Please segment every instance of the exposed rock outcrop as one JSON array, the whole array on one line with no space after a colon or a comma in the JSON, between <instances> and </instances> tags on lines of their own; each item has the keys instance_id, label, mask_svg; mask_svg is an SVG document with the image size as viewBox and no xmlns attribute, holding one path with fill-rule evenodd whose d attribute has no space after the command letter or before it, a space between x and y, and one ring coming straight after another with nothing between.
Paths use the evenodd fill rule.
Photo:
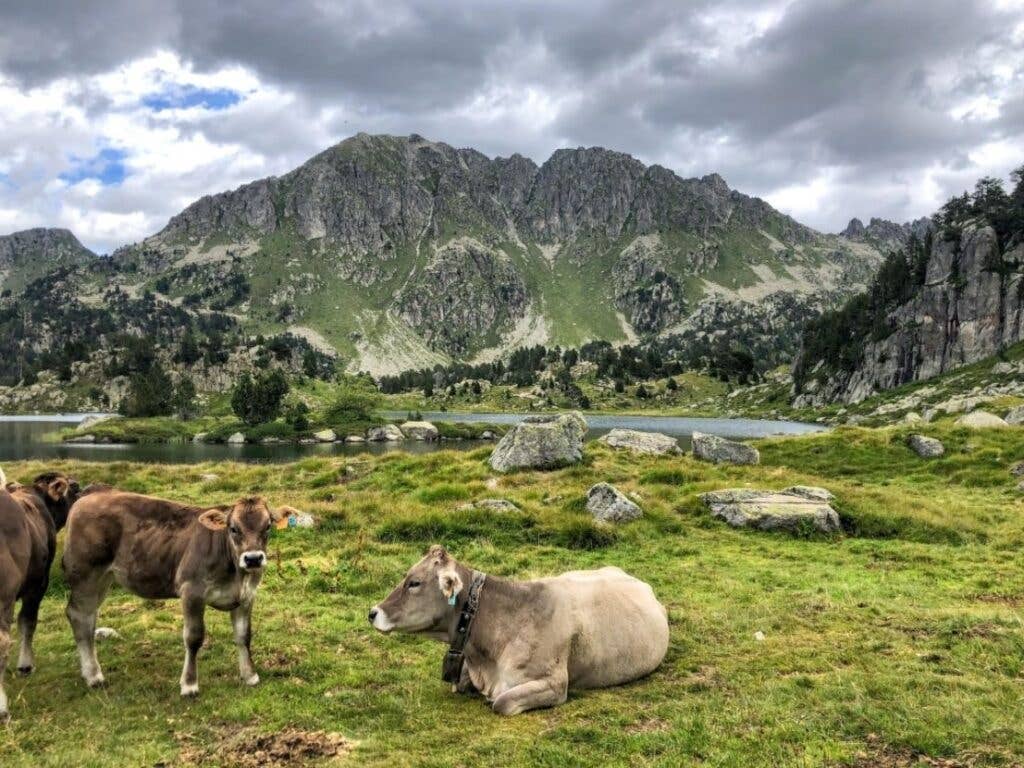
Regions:
<instances>
[{"instance_id":1,"label":"exposed rock outcrop","mask_svg":"<svg viewBox=\"0 0 1024 768\"><path fill-rule=\"evenodd\" d=\"M908 445L920 458L934 458L941 457L945 452L945 448L942 442L937 439L917 434L911 434L908 439Z\"/></svg>"},{"instance_id":2,"label":"exposed rock outcrop","mask_svg":"<svg viewBox=\"0 0 1024 768\"><path fill-rule=\"evenodd\" d=\"M1018 270L1024 263L1024 241L1002 252L996 233L990 225L967 225L959 241L936 237L928 258L924 284L913 298L890 313L884 321L889 332L882 338L866 339L858 364L851 370L832 371L825 378L815 377L793 403L799 407L818 406L831 402L858 403L875 393L914 381L923 380L996 354L1002 348L1024 339L1024 275Z\"/></svg>"}]
</instances>

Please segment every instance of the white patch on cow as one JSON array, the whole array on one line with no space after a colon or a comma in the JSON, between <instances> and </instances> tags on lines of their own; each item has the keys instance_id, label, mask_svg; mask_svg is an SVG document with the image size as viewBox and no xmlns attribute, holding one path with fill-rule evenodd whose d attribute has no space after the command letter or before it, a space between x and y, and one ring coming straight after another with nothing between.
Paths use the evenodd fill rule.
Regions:
<instances>
[{"instance_id":1,"label":"white patch on cow","mask_svg":"<svg viewBox=\"0 0 1024 768\"><path fill-rule=\"evenodd\" d=\"M185 683L181 683L181 696L194 696L198 694L199 690L198 683L193 683L189 684Z\"/></svg>"},{"instance_id":2,"label":"white patch on cow","mask_svg":"<svg viewBox=\"0 0 1024 768\"><path fill-rule=\"evenodd\" d=\"M260 682L260 678L258 674L254 672L248 677L244 681L244 683L249 686L257 686Z\"/></svg>"},{"instance_id":3,"label":"white patch on cow","mask_svg":"<svg viewBox=\"0 0 1024 768\"><path fill-rule=\"evenodd\" d=\"M373 620L373 627L379 631L384 632L390 632L394 627L394 623L390 620L382 609L376 608L376 613Z\"/></svg>"}]
</instances>

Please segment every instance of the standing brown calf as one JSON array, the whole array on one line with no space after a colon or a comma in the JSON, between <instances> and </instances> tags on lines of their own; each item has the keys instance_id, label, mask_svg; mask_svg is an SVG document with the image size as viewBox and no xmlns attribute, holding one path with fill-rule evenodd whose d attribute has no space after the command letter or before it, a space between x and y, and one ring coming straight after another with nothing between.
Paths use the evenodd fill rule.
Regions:
<instances>
[{"instance_id":1,"label":"standing brown calf","mask_svg":"<svg viewBox=\"0 0 1024 768\"><path fill-rule=\"evenodd\" d=\"M115 580L126 589L146 599L181 598L184 618L183 636L186 652L180 685L183 697L198 694L197 656L205 638L204 617L206 605L231 613L241 678L248 686L260 682L250 656L252 606L267 558L265 550L271 526L280 515L259 498L244 498L232 505L206 509L103 487L82 497L72 508L68 522L68 533L62 563L70 594L67 611L80 656L82 676L91 688L105 683L95 650L96 615L111 582Z\"/></svg>"},{"instance_id":2,"label":"standing brown calf","mask_svg":"<svg viewBox=\"0 0 1024 768\"><path fill-rule=\"evenodd\" d=\"M65 524L70 507L78 496L78 482L58 473L41 474L30 486L8 483L0 470L0 721L9 718L7 697L2 685L9 651L13 644L10 635L16 600L22 600L18 621L20 637L18 672L24 675L30 674L34 667L32 642L37 623L39 608L48 586L50 569L56 553L56 534Z\"/></svg>"}]
</instances>

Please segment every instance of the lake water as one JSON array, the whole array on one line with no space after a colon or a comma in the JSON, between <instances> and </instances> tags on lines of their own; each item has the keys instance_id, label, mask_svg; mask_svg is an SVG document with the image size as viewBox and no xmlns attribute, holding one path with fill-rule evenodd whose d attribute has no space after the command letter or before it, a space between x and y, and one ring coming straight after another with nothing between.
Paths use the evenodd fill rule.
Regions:
<instances>
[{"instance_id":1,"label":"lake water","mask_svg":"<svg viewBox=\"0 0 1024 768\"><path fill-rule=\"evenodd\" d=\"M344 455L370 452L379 453L398 450L413 453L426 453L442 449L467 450L491 444L486 441L471 440L428 443L413 441L390 443L291 445L247 445L238 446L183 443L116 445L65 444L54 441L54 433L83 419L88 414L63 414L48 416L0 416L0 461L55 458L72 458L91 461L131 461L165 463L198 463L208 461L231 460L247 462L284 462L315 455ZM737 438L754 438L775 435L789 435L820 431L823 427L804 423L768 420L607 415L586 414L590 429L587 439L594 439L614 428L622 428L660 432L677 437L684 448L688 447L692 433L696 431ZM526 414L486 413L423 412L423 420L436 421L514 424L520 421ZM384 417L397 421L405 420L406 412L387 412Z\"/></svg>"}]
</instances>

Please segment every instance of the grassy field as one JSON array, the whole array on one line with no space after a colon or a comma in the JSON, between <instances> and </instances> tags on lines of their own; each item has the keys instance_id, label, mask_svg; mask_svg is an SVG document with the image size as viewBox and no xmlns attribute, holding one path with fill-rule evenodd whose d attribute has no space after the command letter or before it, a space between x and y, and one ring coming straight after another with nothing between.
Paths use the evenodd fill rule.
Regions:
<instances>
[{"instance_id":1,"label":"grassy field","mask_svg":"<svg viewBox=\"0 0 1024 768\"><path fill-rule=\"evenodd\" d=\"M901 430L843 429L817 436L762 441L760 467L718 468L683 457L634 457L591 443L583 465L550 473L523 473L495 479L486 464L489 447L466 453L309 459L288 465L209 464L193 466L62 463L80 478L201 503L223 502L253 491L318 515L319 529L278 532L272 537L269 568L254 612L254 657L264 682L254 690L240 685L227 615L208 611L209 646L200 657L200 698L181 701L177 683L182 655L179 608L113 592L99 618L122 636L99 644L109 687L90 692L79 678L59 574L44 605L36 644L38 671L30 678L7 677L14 720L0 731L0 763L6 768L26 766L289 765L288 751L315 756L343 737L351 751L327 763L376 766L799 766L1020 765L1024 759L1024 638L1022 634L1024 501L1008 468L1024 456L1024 430L967 432L940 425L926 428L947 443L946 457L926 462L908 451ZM620 688L572 694L564 707L500 719L479 699L453 695L439 678L443 645L424 639L378 635L364 617L432 542L442 542L462 561L500 576L523 578L612 563L651 583L669 611L673 641L663 666L649 678ZM697 492L742 485L780 488L796 483L822 485L834 491L848 535L804 538L732 530L700 509ZM592 523L582 504L587 487L603 479L637 495L646 515L636 522L611 529ZM457 512L460 502L495 495L516 501L522 513ZM6 475L25 480L45 468L41 463L10 463Z\"/></svg>"}]
</instances>

